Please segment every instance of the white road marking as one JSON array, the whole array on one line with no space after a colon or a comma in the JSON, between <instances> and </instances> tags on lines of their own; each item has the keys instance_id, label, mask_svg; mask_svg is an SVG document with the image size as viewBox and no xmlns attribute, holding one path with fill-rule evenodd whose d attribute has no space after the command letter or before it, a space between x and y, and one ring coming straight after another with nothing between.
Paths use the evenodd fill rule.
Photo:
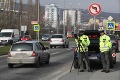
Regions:
<instances>
[{"instance_id":1,"label":"white road marking","mask_svg":"<svg viewBox=\"0 0 120 80\"><path fill-rule=\"evenodd\" d=\"M62 71L58 71L52 74L53 76L60 73Z\"/></svg>"},{"instance_id":2,"label":"white road marking","mask_svg":"<svg viewBox=\"0 0 120 80\"><path fill-rule=\"evenodd\" d=\"M5 66L1 66L0 68L8 67L7 66L6 64Z\"/></svg>"},{"instance_id":3,"label":"white road marking","mask_svg":"<svg viewBox=\"0 0 120 80\"><path fill-rule=\"evenodd\" d=\"M52 53L51 55L57 54L61 52L54 52L56 53Z\"/></svg>"},{"instance_id":4,"label":"white road marking","mask_svg":"<svg viewBox=\"0 0 120 80\"><path fill-rule=\"evenodd\" d=\"M71 48L70 48L66 50L71 50Z\"/></svg>"},{"instance_id":5,"label":"white road marking","mask_svg":"<svg viewBox=\"0 0 120 80\"><path fill-rule=\"evenodd\" d=\"M70 71L68 70L58 76L52 79L53 80L57 80L61 77L68 73Z\"/></svg>"}]
</instances>

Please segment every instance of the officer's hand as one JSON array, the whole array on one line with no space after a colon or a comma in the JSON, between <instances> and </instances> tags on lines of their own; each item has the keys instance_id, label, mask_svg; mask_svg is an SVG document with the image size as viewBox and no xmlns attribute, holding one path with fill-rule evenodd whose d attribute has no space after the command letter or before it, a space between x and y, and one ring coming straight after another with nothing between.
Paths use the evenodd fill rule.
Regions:
<instances>
[{"instance_id":1,"label":"officer's hand","mask_svg":"<svg viewBox=\"0 0 120 80\"><path fill-rule=\"evenodd\" d=\"M84 46L85 46L85 44L81 44Z\"/></svg>"}]
</instances>

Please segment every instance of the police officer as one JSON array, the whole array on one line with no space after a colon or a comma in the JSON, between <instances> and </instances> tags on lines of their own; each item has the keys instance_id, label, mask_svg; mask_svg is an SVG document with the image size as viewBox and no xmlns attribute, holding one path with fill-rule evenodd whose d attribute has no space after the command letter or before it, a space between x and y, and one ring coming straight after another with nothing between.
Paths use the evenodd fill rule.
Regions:
<instances>
[{"instance_id":1,"label":"police officer","mask_svg":"<svg viewBox=\"0 0 120 80\"><path fill-rule=\"evenodd\" d=\"M88 55L88 46L90 45L90 41L87 35L84 35L84 31L85 30L81 29L80 28L79 32L78 36L79 34L78 38L75 39L76 44L78 48L77 47L77 51L79 55L78 58L79 56L78 60L79 58L78 65L79 67L80 65L80 72L84 72L84 66L83 61L84 63L83 58L85 59L86 68L88 72L92 72L90 68L89 60ZM79 43L79 41L80 41L80 42Z\"/></svg>"},{"instance_id":2,"label":"police officer","mask_svg":"<svg viewBox=\"0 0 120 80\"><path fill-rule=\"evenodd\" d=\"M99 42L100 50L101 57L103 68L103 70L101 72L109 73L110 72L109 67L110 69L110 62L109 55L110 55L109 51L112 46L112 44L109 36L107 36L104 32L104 30L99 30L101 36L100 37L100 44Z\"/></svg>"}]
</instances>

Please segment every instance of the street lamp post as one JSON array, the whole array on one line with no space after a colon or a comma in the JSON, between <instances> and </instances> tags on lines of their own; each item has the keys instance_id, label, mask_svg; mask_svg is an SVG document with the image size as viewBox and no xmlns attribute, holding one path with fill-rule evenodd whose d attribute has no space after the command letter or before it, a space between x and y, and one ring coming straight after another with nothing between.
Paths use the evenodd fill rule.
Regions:
<instances>
[{"instance_id":1,"label":"street lamp post","mask_svg":"<svg viewBox=\"0 0 120 80\"><path fill-rule=\"evenodd\" d=\"M65 36L65 0L64 1L64 21L63 32Z\"/></svg>"},{"instance_id":2,"label":"street lamp post","mask_svg":"<svg viewBox=\"0 0 120 80\"><path fill-rule=\"evenodd\" d=\"M40 8L39 10L40 5L39 4L40 4L40 0L38 0L38 24L40 23L39 20L40 21L39 19L40 15L39 17L39 12ZM38 42L39 40L39 30L38 32Z\"/></svg>"}]
</instances>

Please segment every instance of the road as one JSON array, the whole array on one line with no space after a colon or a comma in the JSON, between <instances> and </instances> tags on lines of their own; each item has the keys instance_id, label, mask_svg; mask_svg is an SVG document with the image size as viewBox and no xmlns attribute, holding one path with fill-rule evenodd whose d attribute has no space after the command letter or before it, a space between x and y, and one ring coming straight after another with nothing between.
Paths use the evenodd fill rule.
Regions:
<instances>
[{"instance_id":1,"label":"road","mask_svg":"<svg viewBox=\"0 0 120 80\"><path fill-rule=\"evenodd\" d=\"M117 53L117 62L114 67L115 68L111 69L111 72L109 73L104 73L100 72L102 68L100 64L95 63L91 66L94 72L93 73L87 72L79 72L79 75L76 68L75 70L74 68L73 68L71 73L69 73L70 68L72 63L73 57L73 48L71 48L76 43L72 42L70 44L70 48L63 48L58 47L58 48L49 49L51 55L50 64L46 65L46 64L41 63L39 68L34 68L33 65L16 65L14 68L10 69L7 67L7 56L1 56L0 59L0 80L120 80L120 53Z\"/></svg>"}]
</instances>

